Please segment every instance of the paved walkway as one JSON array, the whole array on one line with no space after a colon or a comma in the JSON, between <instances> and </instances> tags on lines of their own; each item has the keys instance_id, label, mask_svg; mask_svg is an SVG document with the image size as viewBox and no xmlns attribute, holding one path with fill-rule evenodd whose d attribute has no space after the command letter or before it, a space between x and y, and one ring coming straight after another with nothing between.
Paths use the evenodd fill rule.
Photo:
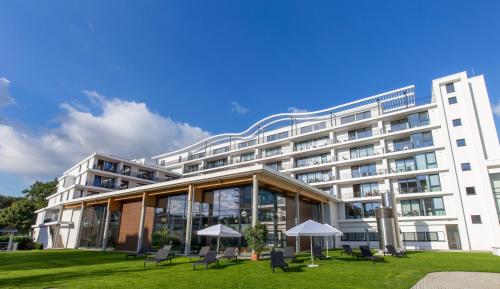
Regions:
<instances>
[{"instance_id":1,"label":"paved walkway","mask_svg":"<svg viewBox=\"0 0 500 289\"><path fill-rule=\"evenodd\" d=\"M410 289L500 289L500 273L490 273L468 272L436 272L427 274Z\"/></svg>"}]
</instances>

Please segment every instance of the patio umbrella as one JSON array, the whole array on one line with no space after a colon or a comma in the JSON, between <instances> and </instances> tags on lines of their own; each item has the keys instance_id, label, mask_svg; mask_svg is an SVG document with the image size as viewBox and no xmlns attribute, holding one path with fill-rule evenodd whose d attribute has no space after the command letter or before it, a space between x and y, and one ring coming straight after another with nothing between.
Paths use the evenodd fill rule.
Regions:
<instances>
[{"instance_id":1,"label":"patio umbrella","mask_svg":"<svg viewBox=\"0 0 500 289\"><path fill-rule=\"evenodd\" d=\"M221 224L219 224L197 231L197 235L202 236L213 236L217 237L217 253L219 252L219 248L220 240L221 237L241 237L241 233L238 232L226 226Z\"/></svg>"},{"instance_id":2,"label":"patio umbrella","mask_svg":"<svg viewBox=\"0 0 500 289\"><path fill-rule=\"evenodd\" d=\"M325 223L323 225L334 230L336 232L331 236L341 236L344 234L341 231L334 227L329 224ZM329 253L328 242L328 238L327 241L327 256L325 257L330 258Z\"/></svg>"},{"instance_id":3,"label":"patio umbrella","mask_svg":"<svg viewBox=\"0 0 500 289\"><path fill-rule=\"evenodd\" d=\"M309 220L296 226L292 228L284 233L288 236L293 236L297 237L304 236L310 236L311 254L311 264L308 265L308 267L316 267L319 265L314 264L313 248L312 237L315 236L325 237L328 236L332 236L336 231L320 223L316 222L312 220Z\"/></svg>"}]
</instances>

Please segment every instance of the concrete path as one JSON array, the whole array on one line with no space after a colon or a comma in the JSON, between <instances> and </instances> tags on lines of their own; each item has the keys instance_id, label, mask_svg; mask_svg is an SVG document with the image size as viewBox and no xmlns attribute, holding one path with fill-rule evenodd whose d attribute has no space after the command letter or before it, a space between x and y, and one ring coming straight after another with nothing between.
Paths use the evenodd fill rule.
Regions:
<instances>
[{"instance_id":1,"label":"concrete path","mask_svg":"<svg viewBox=\"0 0 500 289\"><path fill-rule=\"evenodd\" d=\"M500 273L490 273L468 272L436 272L427 274L410 289L500 289Z\"/></svg>"}]
</instances>

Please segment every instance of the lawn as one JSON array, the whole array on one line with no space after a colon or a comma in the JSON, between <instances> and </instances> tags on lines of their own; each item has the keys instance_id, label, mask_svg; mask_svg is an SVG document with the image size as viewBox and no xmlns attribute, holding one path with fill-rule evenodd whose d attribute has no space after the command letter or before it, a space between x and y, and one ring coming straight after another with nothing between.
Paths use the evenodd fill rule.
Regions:
<instances>
[{"instance_id":1,"label":"lawn","mask_svg":"<svg viewBox=\"0 0 500 289\"><path fill-rule=\"evenodd\" d=\"M339 251L331 252L335 259L317 261L321 265L316 268L308 268L308 255L300 255L298 262L290 264L290 272L284 272L278 269L274 275L269 267L269 261L252 262L248 260L236 261L222 261L219 266L215 265L206 270L201 268L193 271L188 259L183 257L176 258L171 265L166 263L155 269L154 265L144 269L142 260L125 260L123 253L68 250L53 250L51 251L22 251L6 253L0 253L0 288L7 288L145 288L358 288L409 288L427 273L437 271L461 271L500 272L500 258L489 253L433 252L411 252L408 258L385 257L385 262L374 263L367 261L357 261L351 257L341 256Z\"/></svg>"}]
</instances>

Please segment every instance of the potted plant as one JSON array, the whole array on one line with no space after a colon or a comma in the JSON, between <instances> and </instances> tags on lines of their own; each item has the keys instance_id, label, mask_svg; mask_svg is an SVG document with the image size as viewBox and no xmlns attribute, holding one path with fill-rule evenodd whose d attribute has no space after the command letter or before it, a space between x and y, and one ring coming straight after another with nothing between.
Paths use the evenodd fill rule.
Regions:
<instances>
[{"instance_id":1,"label":"potted plant","mask_svg":"<svg viewBox=\"0 0 500 289\"><path fill-rule=\"evenodd\" d=\"M252 260L257 261L261 253L266 246L266 242L267 236L266 227L258 222L256 225L248 228L245 233L245 237L249 248L252 249Z\"/></svg>"},{"instance_id":2,"label":"potted plant","mask_svg":"<svg viewBox=\"0 0 500 289\"><path fill-rule=\"evenodd\" d=\"M153 248L159 249L166 245L172 245L173 241L174 241L178 238L167 229L165 228L160 230L153 233L152 235L152 239L151 244Z\"/></svg>"}]
</instances>

